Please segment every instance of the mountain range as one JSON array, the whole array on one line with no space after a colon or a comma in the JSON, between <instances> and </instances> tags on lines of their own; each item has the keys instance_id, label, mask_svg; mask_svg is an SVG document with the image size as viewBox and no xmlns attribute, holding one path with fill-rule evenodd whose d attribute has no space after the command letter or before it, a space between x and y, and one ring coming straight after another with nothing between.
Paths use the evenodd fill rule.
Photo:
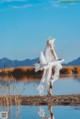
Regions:
<instances>
[{"instance_id":1,"label":"mountain range","mask_svg":"<svg viewBox=\"0 0 80 119\"><path fill-rule=\"evenodd\" d=\"M78 57L78 58L74 60L67 63L65 63L62 65L69 66L80 66L80 57Z\"/></svg>"},{"instance_id":2,"label":"mountain range","mask_svg":"<svg viewBox=\"0 0 80 119\"><path fill-rule=\"evenodd\" d=\"M17 60L12 60L7 58L3 58L1 59L0 60L0 69L5 67L6 68L13 67L26 66L32 66L37 62L39 61L39 58L31 59L33 60L29 59L26 59L21 61ZM63 66L79 66L80 64L80 57L68 63L64 63Z\"/></svg>"}]
</instances>

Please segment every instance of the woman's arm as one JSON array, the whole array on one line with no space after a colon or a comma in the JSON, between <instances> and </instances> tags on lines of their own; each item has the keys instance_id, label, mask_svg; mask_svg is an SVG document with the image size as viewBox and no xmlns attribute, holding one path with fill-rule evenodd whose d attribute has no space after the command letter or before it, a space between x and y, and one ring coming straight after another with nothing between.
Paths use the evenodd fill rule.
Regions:
<instances>
[{"instance_id":1,"label":"woman's arm","mask_svg":"<svg viewBox=\"0 0 80 119\"><path fill-rule=\"evenodd\" d=\"M51 53L54 57L55 61L56 60L58 59L56 57L53 49L50 49Z\"/></svg>"}]
</instances>

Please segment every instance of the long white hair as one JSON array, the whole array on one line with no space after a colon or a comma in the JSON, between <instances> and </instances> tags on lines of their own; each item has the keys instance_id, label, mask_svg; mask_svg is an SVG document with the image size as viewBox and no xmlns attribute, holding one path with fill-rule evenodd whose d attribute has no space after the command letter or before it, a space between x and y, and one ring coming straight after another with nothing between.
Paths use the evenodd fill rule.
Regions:
<instances>
[{"instance_id":1,"label":"long white hair","mask_svg":"<svg viewBox=\"0 0 80 119\"><path fill-rule=\"evenodd\" d=\"M44 56L47 62L47 63L55 60L54 56L52 55L51 50L53 50L54 51L54 55L55 55L57 61L58 58L56 53L54 49L54 43L55 39L49 39L48 41L47 39L46 46L44 53Z\"/></svg>"}]
</instances>

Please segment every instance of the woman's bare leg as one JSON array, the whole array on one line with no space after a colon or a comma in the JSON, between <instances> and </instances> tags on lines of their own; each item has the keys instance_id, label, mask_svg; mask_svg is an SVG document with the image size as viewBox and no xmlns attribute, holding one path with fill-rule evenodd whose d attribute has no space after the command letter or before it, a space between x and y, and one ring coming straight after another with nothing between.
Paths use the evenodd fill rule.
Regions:
<instances>
[{"instance_id":1,"label":"woman's bare leg","mask_svg":"<svg viewBox=\"0 0 80 119\"><path fill-rule=\"evenodd\" d=\"M52 84L50 80L50 83L48 91L48 95L51 96L52 94Z\"/></svg>"},{"instance_id":2,"label":"woman's bare leg","mask_svg":"<svg viewBox=\"0 0 80 119\"><path fill-rule=\"evenodd\" d=\"M52 81L51 83L52 77L52 68L48 69L51 70L50 82L50 84L48 90L48 95L51 96L52 94Z\"/></svg>"}]
</instances>

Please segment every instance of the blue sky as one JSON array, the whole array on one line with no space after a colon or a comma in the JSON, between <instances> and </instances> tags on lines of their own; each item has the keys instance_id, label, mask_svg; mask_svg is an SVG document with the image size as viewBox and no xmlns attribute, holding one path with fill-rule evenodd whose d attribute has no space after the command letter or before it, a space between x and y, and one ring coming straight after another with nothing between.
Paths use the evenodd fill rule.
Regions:
<instances>
[{"instance_id":1,"label":"blue sky","mask_svg":"<svg viewBox=\"0 0 80 119\"><path fill-rule=\"evenodd\" d=\"M68 62L79 57L80 57L80 0L0 0L0 58L6 57L15 60L15 59L22 60L28 58L32 59L38 57L41 50L42 51L43 51L45 47L45 43L47 39L51 36L55 38L56 39L55 44L55 49L59 57L60 58L64 58L66 63L67 62Z\"/></svg>"}]
</instances>

